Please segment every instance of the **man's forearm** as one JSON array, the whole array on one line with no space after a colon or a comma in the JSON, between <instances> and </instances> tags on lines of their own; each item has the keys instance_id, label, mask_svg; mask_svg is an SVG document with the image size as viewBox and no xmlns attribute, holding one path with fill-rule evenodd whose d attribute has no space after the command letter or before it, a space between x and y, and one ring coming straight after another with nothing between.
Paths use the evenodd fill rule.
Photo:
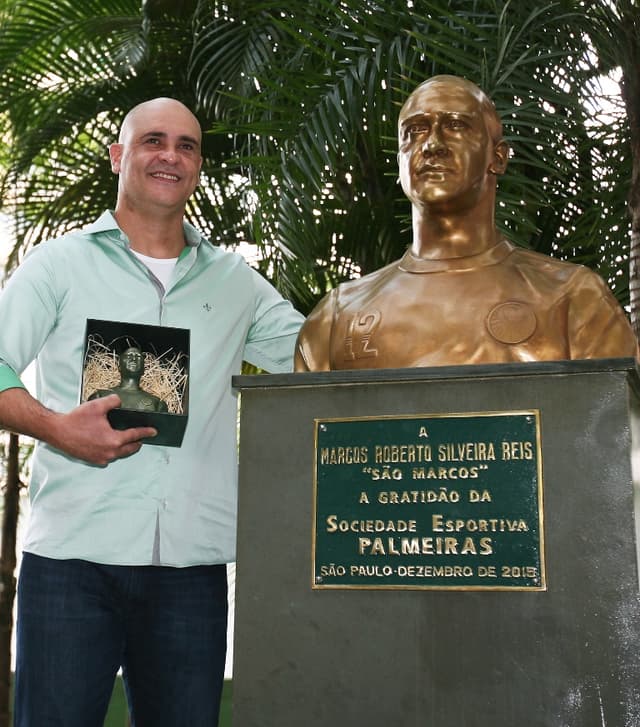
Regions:
<instances>
[{"instance_id":1,"label":"man's forearm","mask_svg":"<svg viewBox=\"0 0 640 727\"><path fill-rule=\"evenodd\" d=\"M123 430L116 430L112 428L107 417L108 412L120 405L119 396L113 395L84 403L65 413L56 413L43 406L24 389L15 387L0 392L0 427L36 438L73 457L89 463L103 466L114 460L131 455L139 450L142 439L155 436L156 430L150 427L140 427Z\"/></svg>"},{"instance_id":2,"label":"man's forearm","mask_svg":"<svg viewBox=\"0 0 640 727\"><path fill-rule=\"evenodd\" d=\"M0 392L0 428L20 434L27 435L54 445L56 422L60 415L46 408L25 389L14 387Z\"/></svg>"}]
</instances>

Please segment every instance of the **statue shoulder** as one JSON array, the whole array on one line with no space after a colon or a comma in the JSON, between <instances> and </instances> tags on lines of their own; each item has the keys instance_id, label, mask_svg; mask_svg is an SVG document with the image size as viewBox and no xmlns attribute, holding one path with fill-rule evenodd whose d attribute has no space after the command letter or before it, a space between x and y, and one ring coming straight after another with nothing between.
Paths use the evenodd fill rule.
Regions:
<instances>
[{"instance_id":1,"label":"statue shoulder","mask_svg":"<svg viewBox=\"0 0 640 727\"><path fill-rule=\"evenodd\" d=\"M636 357L638 353L638 343L625 312L614 296L606 282L598 273L583 265L561 260L542 254L518 248L512 255L511 264L516 264L519 272L527 281L531 288L548 300L554 300L566 310L567 336L571 359L607 358L614 357Z\"/></svg>"},{"instance_id":2,"label":"statue shoulder","mask_svg":"<svg viewBox=\"0 0 640 727\"><path fill-rule=\"evenodd\" d=\"M546 254L515 246L509 258L510 263L522 271L528 272L533 275L537 274L552 279L557 283L563 283L572 280L594 280L599 276L584 265L552 257Z\"/></svg>"},{"instance_id":3,"label":"statue shoulder","mask_svg":"<svg viewBox=\"0 0 640 727\"><path fill-rule=\"evenodd\" d=\"M324 326L330 324L336 314L346 307L356 303L359 307L368 297L383 295L385 287L393 282L397 277L405 274L399 268L399 261L395 261L386 266L361 277L342 282L323 297L308 316L303 326L320 325Z\"/></svg>"},{"instance_id":4,"label":"statue shoulder","mask_svg":"<svg viewBox=\"0 0 640 727\"><path fill-rule=\"evenodd\" d=\"M375 297L384 296L385 287L403 273L398 268L398 260L389 265L359 278L343 282L324 296L311 312L303 324L298 337L294 365L295 371L322 371L331 370L331 352L332 335L337 321L347 312L366 308L368 303Z\"/></svg>"},{"instance_id":5,"label":"statue shoulder","mask_svg":"<svg viewBox=\"0 0 640 727\"><path fill-rule=\"evenodd\" d=\"M334 313L335 301L337 288L332 290L321 299L304 321L300 330L295 348L294 365L294 371L310 371L329 370L329 344Z\"/></svg>"}]
</instances>

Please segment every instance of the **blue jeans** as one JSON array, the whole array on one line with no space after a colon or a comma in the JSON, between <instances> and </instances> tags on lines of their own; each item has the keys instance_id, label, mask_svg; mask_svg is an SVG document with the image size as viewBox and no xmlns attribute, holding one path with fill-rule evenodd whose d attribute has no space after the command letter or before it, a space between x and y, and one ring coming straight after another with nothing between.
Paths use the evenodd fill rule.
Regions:
<instances>
[{"instance_id":1,"label":"blue jeans","mask_svg":"<svg viewBox=\"0 0 640 727\"><path fill-rule=\"evenodd\" d=\"M24 553L18 584L17 656L15 699L15 727L102 727L118 669L122 667L133 727L213 727L217 726L226 652L227 592L225 565L178 568L159 566L107 566L79 560L55 560Z\"/></svg>"}]
</instances>

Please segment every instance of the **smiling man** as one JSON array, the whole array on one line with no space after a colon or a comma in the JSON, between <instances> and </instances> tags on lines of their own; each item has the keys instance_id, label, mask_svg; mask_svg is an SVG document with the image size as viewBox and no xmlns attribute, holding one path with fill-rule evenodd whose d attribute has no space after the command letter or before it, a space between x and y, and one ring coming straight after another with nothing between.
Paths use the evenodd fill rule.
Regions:
<instances>
[{"instance_id":1,"label":"smiling man","mask_svg":"<svg viewBox=\"0 0 640 727\"><path fill-rule=\"evenodd\" d=\"M197 186L202 162L200 125L194 115L176 99L158 98L135 107L124 119L118 141L109 148L112 170L119 177L116 207L86 228L38 245L24 260L0 296L0 426L37 438L30 489L31 512L19 578L15 727L102 727L117 670L122 669L133 722L137 727L216 727L224 671L227 610L226 563L235 559L236 487L236 401L230 383L245 359L268 371L290 371L301 316L240 256L214 246L184 220L185 204ZM156 433L150 428L112 430L106 414L123 402L117 392L78 405L86 321L92 318L190 329L190 400L188 424L181 448L141 445L141 440ZM37 371L37 399L25 390L18 375L35 358Z\"/></svg>"},{"instance_id":2,"label":"smiling man","mask_svg":"<svg viewBox=\"0 0 640 727\"><path fill-rule=\"evenodd\" d=\"M492 102L474 83L454 76L436 76L424 82L410 95L400 111L398 123L399 173L402 188L412 205L413 242L402 259L363 278L344 283L329 293L311 313L300 332L296 355L296 370L387 368L635 356L638 344L624 313L602 280L587 268L514 247L495 227L496 180L506 169L510 150L502 137L502 125Z\"/></svg>"},{"instance_id":3,"label":"smiling man","mask_svg":"<svg viewBox=\"0 0 640 727\"><path fill-rule=\"evenodd\" d=\"M170 99L157 99L135 108L127 114L121 128L118 143L112 144L109 149L112 169L119 177L117 202L114 217L132 241L132 249L152 257L163 258L177 256L185 246L182 225L185 203L197 186L202 163L200 126L197 120L186 107Z\"/></svg>"}]
</instances>

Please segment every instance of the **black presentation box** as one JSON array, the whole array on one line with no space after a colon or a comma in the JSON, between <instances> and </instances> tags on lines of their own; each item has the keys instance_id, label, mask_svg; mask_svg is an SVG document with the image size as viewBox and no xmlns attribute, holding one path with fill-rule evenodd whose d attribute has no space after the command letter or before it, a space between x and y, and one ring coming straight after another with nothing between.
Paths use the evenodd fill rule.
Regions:
<instances>
[{"instance_id":1,"label":"black presentation box","mask_svg":"<svg viewBox=\"0 0 640 727\"><path fill-rule=\"evenodd\" d=\"M87 319L83 357L83 378L81 401L86 401L92 393L87 382L87 371L89 362L96 350L115 358L130 346L136 346L146 355L151 354L163 377L171 376L181 382L176 388L169 404L169 412L154 412L120 408L111 410L107 416L111 424L116 430L149 425L157 429L157 436L142 441L149 444L177 447L181 446L188 418L189 396L189 373L190 333L188 329L95 319Z\"/></svg>"}]
</instances>

